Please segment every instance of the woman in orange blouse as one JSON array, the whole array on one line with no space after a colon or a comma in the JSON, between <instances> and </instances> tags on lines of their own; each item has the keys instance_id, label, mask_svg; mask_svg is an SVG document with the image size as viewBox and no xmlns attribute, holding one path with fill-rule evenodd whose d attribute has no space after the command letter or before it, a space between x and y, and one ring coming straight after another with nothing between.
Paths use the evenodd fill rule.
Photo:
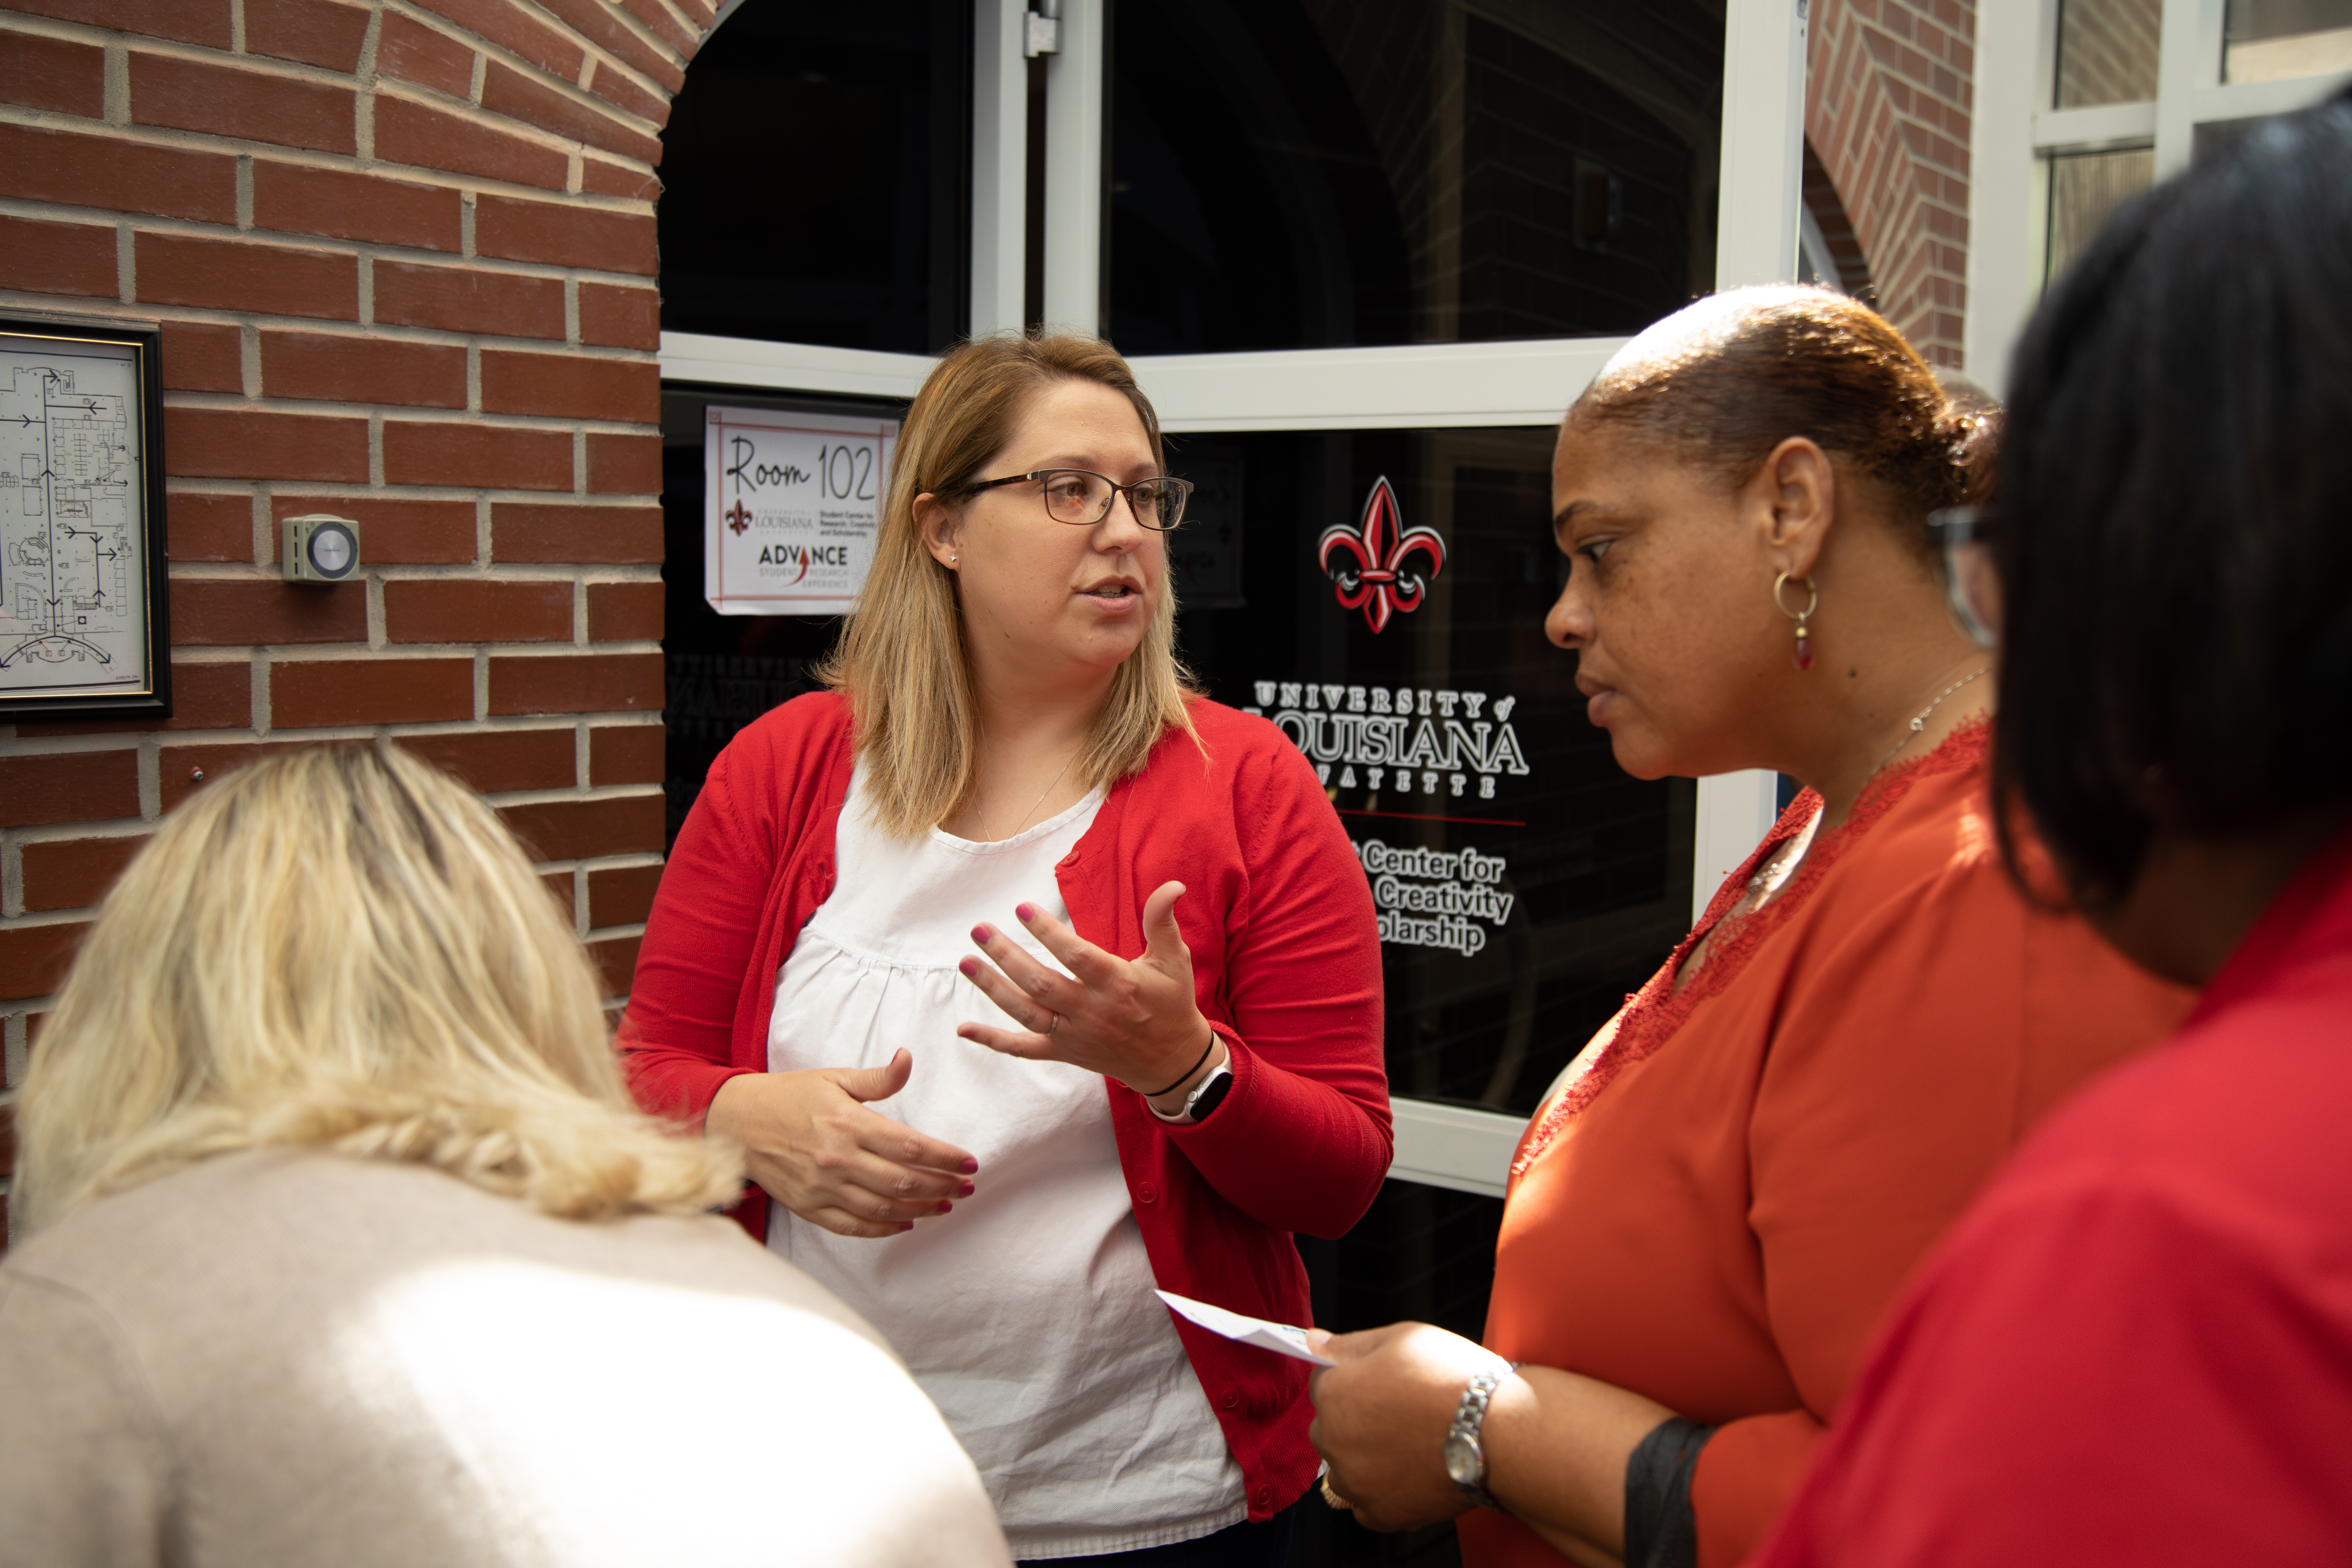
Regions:
<instances>
[{"instance_id":1,"label":"woman in orange blouse","mask_svg":"<svg viewBox=\"0 0 2352 1568\"><path fill-rule=\"evenodd\" d=\"M2037 1116L2102 1067L2169 1030L2188 1002L2114 957L2075 918L2028 904L2007 879L1985 811L1990 658L1948 615L1926 516L1965 499L1990 443L1982 420L1958 412L1901 335L1864 306L1819 290L1769 288L1714 296L1650 330L1612 361L1564 420L1554 468L1555 530L1572 574L1547 625L1553 642L1580 653L1578 681L1622 766L1640 778L1775 768L1809 784L1661 971L1580 1055L1531 1122L1514 1163L1484 1348L1421 1323L1329 1339L1313 1394L1331 1489L1373 1528L1411 1528L1456 1515L1469 1568L1573 1562L1728 1568L1756 1545L1822 1436L1873 1326L1903 1277Z\"/></svg>"}]
</instances>

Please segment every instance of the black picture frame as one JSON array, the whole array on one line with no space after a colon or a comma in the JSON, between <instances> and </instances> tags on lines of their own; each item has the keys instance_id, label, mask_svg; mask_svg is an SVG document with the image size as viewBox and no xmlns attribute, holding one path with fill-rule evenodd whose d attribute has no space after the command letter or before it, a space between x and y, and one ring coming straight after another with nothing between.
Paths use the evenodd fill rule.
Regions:
<instances>
[{"instance_id":1,"label":"black picture frame","mask_svg":"<svg viewBox=\"0 0 2352 1568\"><path fill-rule=\"evenodd\" d=\"M161 322L12 309L0 311L0 723L37 719L160 720L172 716L164 440L160 363ZM105 412L103 400L121 396L123 425L136 419L135 442L122 445L123 462L138 465L119 496L66 498L62 506L89 509L119 500L125 510L120 540L108 540L112 525L87 509L88 531L66 526L57 493L60 463L89 471L94 460L89 443L104 437L110 421L95 417L71 437L51 435L52 383L45 383L40 420L24 407L18 371L29 362L59 358L128 361L135 381L128 394L88 392L88 409L94 417ZM109 669L132 626L138 627L138 669ZM131 569L107 567L135 535L139 555ZM58 581L61 566L89 579L83 599L73 598L74 583ZM135 593L137 607L120 612L105 602L110 580L117 599ZM33 527L27 492L32 479L40 481L39 527ZM52 665L58 679L27 686L25 673ZM83 632L93 617L119 619L120 630ZM37 447L22 439L37 422L44 429ZM47 571L48 583L36 586L26 580L36 571ZM101 481L66 489L100 490ZM89 542L85 562L76 541ZM42 466L27 475L28 457Z\"/></svg>"}]
</instances>

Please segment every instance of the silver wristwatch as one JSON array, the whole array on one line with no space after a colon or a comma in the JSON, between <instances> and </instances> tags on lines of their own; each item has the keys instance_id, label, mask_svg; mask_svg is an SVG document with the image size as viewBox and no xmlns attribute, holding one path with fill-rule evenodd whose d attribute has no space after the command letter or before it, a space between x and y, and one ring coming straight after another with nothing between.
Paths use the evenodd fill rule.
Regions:
<instances>
[{"instance_id":1,"label":"silver wristwatch","mask_svg":"<svg viewBox=\"0 0 2352 1568\"><path fill-rule=\"evenodd\" d=\"M1448 1476L1459 1489L1477 1505L1505 1512L1486 1488L1486 1466L1482 1443L1483 1424L1494 1392L1516 1370L1517 1363L1511 1363L1473 1377L1466 1386L1443 1444L1443 1459Z\"/></svg>"}]
</instances>

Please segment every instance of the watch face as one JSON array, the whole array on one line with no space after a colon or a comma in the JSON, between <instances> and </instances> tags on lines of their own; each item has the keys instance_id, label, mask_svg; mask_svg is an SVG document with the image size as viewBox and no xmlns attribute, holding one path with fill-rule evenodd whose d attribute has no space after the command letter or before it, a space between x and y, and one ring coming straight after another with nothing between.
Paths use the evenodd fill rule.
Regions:
<instances>
[{"instance_id":1,"label":"watch face","mask_svg":"<svg viewBox=\"0 0 2352 1568\"><path fill-rule=\"evenodd\" d=\"M1221 1071L1200 1090L1189 1107L1190 1113L1195 1121L1204 1120L1220 1104L1230 1089L1234 1081L1230 1074Z\"/></svg>"},{"instance_id":2,"label":"watch face","mask_svg":"<svg viewBox=\"0 0 2352 1568\"><path fill-rule=\"evenodd\" d=\"M1485 1468L1481 1451L1475 1440L1464 1434L1450 1433L1444 1440L1443 1451L1444 1465L1449 1477L1458 1487L1476 1487L1483 1483Z\"/></svg>"}]
</instances>

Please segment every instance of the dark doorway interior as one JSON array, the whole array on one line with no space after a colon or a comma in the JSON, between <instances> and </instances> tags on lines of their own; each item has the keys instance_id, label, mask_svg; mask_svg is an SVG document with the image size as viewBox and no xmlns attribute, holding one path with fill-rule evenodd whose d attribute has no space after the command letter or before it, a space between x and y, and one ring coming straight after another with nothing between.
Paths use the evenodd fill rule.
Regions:
<instances>
[{"instance_id":1,"label":"dark doorway interior","mask_svg":"<svg viewBox=\"0 0 2352 1568\"><path fill-rule=\"evenodd\" d=\"M843 6L813 0L745 0L696 57L664 135L663 193L657 207L665 330L901 353L934 353L961 335L968 314L970 92L972 27L970 0L899 0L898 4Z\"/></svg>"},{"instance_id":2,"label":"dark doorway interior","mask_svg":"<svg viewBox=\"0 0 2352 1568\"><path fill-rule=\"evenodd\" d=\"M1419 0L1118 0L1113 40L1108 298L1111 336L1129 353L1172 353L1632 333L1712 288L1724 51L1721 0L1658 0L1641 5L1580 0L1478 8Z\"/></svg>"}]
</instances>

